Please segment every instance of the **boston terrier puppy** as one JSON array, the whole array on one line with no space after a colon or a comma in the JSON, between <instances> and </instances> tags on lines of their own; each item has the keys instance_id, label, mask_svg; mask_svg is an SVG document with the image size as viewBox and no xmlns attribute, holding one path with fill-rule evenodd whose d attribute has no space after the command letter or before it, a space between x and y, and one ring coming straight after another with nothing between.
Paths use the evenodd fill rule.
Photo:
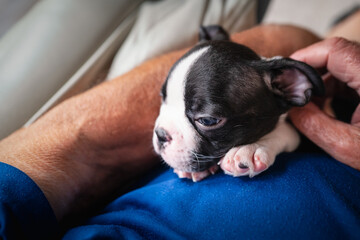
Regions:
<instances>
[{"instance_id":1,"label":"boston terrier puppy","mask_svg":"<svg viewBox=\"0 0 360 240\"><path fill-rule=\"evenodd\" d=\"M282 152L295 150L299 143L299 137L296 131L286 120L286 112L293 106L303 106L308 102L313 94L321 95L325 92L322 80L314 69L305 63L286 58L277 57L269 59L262 58L253 51L247 47L230 41L227 33L219 25L200 28L200 42L173 65L161 90L162 102L159 115L155 124L153 139L153 143L155 150L162 158L182 178L190 178L194 181L198 181L216 172L219 166L228 174L235 176L255 176L270 167L274 162L276 155Z\"/></svg>"}]
</instances>

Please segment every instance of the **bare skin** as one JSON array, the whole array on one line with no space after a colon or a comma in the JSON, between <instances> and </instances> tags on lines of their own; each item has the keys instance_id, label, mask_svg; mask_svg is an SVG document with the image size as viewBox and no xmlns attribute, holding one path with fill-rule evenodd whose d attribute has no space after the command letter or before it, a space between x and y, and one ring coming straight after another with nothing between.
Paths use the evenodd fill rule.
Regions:
<instances>
[{"instance_id":1,"label":"bare skin","mask_svg":"<svg viewBox=\"0 0 360 240\"><path fill-rule=\"evenodd\" d=\"M53 209L55 214L59 221L72 214L80 213L88 207L95 204L150 169L159 162L151 146L152 129L160 107L160 88L169 70L175 61L185 53L187 49L171 53L149 61L112 81L104 83L84 93L69 99L63 102L54 108L29 127L18 130L0 142L0 160L20 169L33 179L43 191ZM318 41L317 37L304 30L288 26L275 26L269 25L254 28L232 36L233 40L253 48L258 54L268 57L278 55L287 56L296 50Z\"/></svg>"},{"instance_id":2,"label":"bare skin","mask_svg":"<svg viewBox=\"0 0 360 240\"><path fill-rule=\"evenodd\" d=\"M349 124L339 121L323 112L315 103L310 103L302 108L295 108L290 111L289 116L296 127L305 135L316 144L323 149L337 160L354 168L360 171L360 105L358 105L352 116L351 123ZM345 84L356 91L360 96L360 44L348 41L342 38L331 38L315 44L294 53L291 57L297 60L303 61L316 68L326 68L332 77L327 74L326 81L328 95L341 94L341 83ZM335 77L338 82L333 82Z\"/></svg>"}]
</instances>

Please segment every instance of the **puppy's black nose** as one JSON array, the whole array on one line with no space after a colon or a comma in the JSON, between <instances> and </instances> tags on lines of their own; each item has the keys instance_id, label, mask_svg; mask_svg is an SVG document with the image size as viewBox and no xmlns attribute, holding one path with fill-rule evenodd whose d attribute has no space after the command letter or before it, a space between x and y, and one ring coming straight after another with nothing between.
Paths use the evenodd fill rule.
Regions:
<instances>
[{"instance_id":1,"label":"puppy's black nose","mask_svg":"<svg viewBox=\"0 0 360 240\"><path fill-rule=\"evenodd\" d=\"M172 139L171 137L165 129L161 128L156 128L155 131L155 133L157 136L159 143L162 145L167 142L171 141Z\"/></svg>"}]
</instances>

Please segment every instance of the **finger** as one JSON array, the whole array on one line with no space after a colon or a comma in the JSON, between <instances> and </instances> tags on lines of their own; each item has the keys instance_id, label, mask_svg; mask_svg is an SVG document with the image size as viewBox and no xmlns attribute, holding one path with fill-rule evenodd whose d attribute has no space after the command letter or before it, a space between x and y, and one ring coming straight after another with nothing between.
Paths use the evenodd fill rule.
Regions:
<instances>
[{"instance_id":1,"label":"finger","mask_svg":"<svg viewBox=\"0 0 360 240\"><path fill-rule=\"evenodd\" d=\"M352 116L351 123L352 124L357 126L360 127L360 104L359 104L354 112Z\"/></svg>"},{"instance_id":2,"label":"finger","mask_svg":"<svg viewBox=\"0 0 360 240\"><path fill-rule=\"evenodd\" d=\"M299 50L292 54L290 57L296 60L305 62L315 68L321 68L326 67L328 58L329 51L332 44L325 40L314 44L307 47Z\"/></svg>"},{"instance_id":3,"label":"finger","mask_svg":"<svg viewBox=\"0 0 360 240\"><path fill-rule=\"evenodd\" d=\"M326 67L331 74L336 78L348 84L348 86L356 90L360 95L360 74L358 74L360 71L360 45L357 43L348 41L342 38L331 38L317 43L306 48L298 51L294 53L291 57L297 60L306 62L308 64L316 68Z\"/></svg>"},{"instance_id":4,"label":"finger","mask_svg":"<svg viewBox=\"0 0 360 240\"><path fill-rule=\"evenodd\" d=\"M360 128L339 121L323 113L317 106L310 102L309 104L301 108L294 108L289 111L289 116L296 128L312 141L336 159L359 170L360 168L360 148L355 146L360 146Z\"/></svg>"},{"instance_id":5,"label":"finger","mask_svg":"<svg viewBox=\"0 0 360 240\"><path fill-rule=\"evenodd\" d=\"M338 96L342 98L348 99L355 102L359 100L359 96L357 92L353 89L348 86L347 83L339 81L330 74L327 74L322 76L323 81L325 86L326 92L325 96L328 97Z\"/></svg>"}]
</instances>

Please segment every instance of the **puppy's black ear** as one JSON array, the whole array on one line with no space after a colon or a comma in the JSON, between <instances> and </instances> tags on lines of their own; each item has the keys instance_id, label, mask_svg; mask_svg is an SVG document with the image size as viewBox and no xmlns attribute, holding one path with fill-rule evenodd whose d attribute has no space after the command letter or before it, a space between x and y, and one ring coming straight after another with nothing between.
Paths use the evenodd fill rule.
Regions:
<instances>
[{"instance_id":1,"label":"puppy's black ear","mask_svg":"<svg viewBox=\"0 0 360 240\"><path fill-rule=\"evenodd\" d=\"M259 64L265 73L265 81L268 86L280 99L285 106L302 106L309 102L312 95L324 95L325 91L323 81L315 69L305 63L288 58L272 58L274 59L262 60L260 64Z\"/></svg>"},{"instance_id":2,"label":"puppy's black ear","mask_svg":"<svg viewBox=\"0 0 360 240\"><path fill-rule=\"evenodd\" d=\"M221 26L217 25L211 25L209 26L201 26L199 30L199 42L214 40L225 40L229 41L230 39L228 34Z\"/></svg>"}]
</instances>

